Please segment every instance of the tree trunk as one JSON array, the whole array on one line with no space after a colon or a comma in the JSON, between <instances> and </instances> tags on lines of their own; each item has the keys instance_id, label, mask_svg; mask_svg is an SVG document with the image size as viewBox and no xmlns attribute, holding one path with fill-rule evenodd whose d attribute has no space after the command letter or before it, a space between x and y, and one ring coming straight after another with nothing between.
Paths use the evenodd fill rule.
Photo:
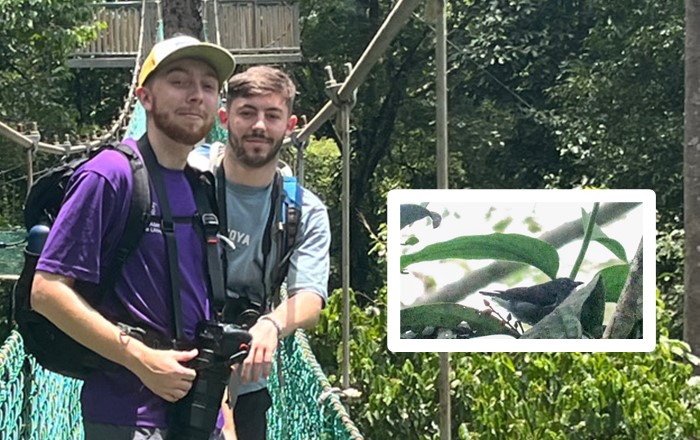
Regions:
<instances>
[{"instance_id":1,"label":"tree trunk","mask_svg":"<svg viewBox=\"0 0 700 440\"><path fill-rule=\"evenodd\" d=\"M203 40L202 7L202 0L162 0L164 31L165 39L177 33L187 34Z\"/></svg>"},{"instance_id":2,"label":"tree trunk","mask_svg":"<svg viewBox=\"0 0 700 440\"><path fill-rule=\"evenodd\" d=\"M695 355L700 355L700 162L700 0L685 0L686 31L685 36L685 108L684 151L684 205L685 245L685 265L684 284L685 288L684 311L684 338ZM695 367L695 373L700 375L700 368Z\"/></svg>"}]
</instances>

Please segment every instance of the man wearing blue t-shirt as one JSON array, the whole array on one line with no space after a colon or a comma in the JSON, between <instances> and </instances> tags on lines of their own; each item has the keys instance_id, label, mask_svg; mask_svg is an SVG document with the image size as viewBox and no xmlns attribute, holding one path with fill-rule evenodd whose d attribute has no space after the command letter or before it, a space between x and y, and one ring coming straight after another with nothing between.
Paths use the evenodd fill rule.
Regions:
<instances>
[{"instance_id":1,"label":"man wearing blue t-shirt","mask_svg":"<svg viewBox=\"0 0 700 440\"><path fill-rule=\"evenodd\" d=\"M85 379L81 397L82 413L86 440L109 440L166 439L169 413L173 403L183 398L191 388L197 372L183 364L197 356L197 350L156 349L150 347L115 324L120 322L133 323L167 341L174 340L170 307L172 298L169 261L161 222L152 221L144 232L139 245L125 262L113 292L86 293L85 285L96 286L113 260L125 227L133 190L132 170L125 156L112 149L100 153L76 172L70 182L63 207L51 231L37 266L31 297L32 307L77 341L120 366L114 371L97 371ZM126 141L141 156L140 146L150 144L173 218L193 218L197 211L192 189L184 171L187 157L194 144L205 136L213 125L221 86L234 70L233 58L225 49L184 35L157 43L143 64L136 93L147 114L147 131L144 139ZM204 244L193 223L174 223L174 234L177 245L176 263L179 268L182 327L186 343L194 342L196 325L210 316ZM157 219L166 203L152 189L151 214Z\"/></svg>"},{"instance_id":2,"label":"man wearing blue t-shirt","mask_svg":"<svg viewBox=\"0 0 700 440\"><path fill-rule=\"evenodd\" d=\"M264 440L266 435L266 412L271 404L266 382L279 341L299 328L307 328L315 324L328 295L330 229L326 207L312 192L302 188L302 202L299 230L290 260L286 286L288 297L272 310L271 305L279 243L272 238L271 249L265 250L266 233L275 234L280 209L273 197L280 152L285 135L290 135L298 120L292 111L296 89L289 77L280 70L265 66L255 66L229 79L226 109L220 111L221 124L228 128L228 140L217 176L219 208L225 207L228 239L226 285L230 305L224 312L225 319L248 322L252 339L250 353L232 378L232 384L236 383L240 373L240 387L234 409L235 428L239 440ZM221 167L223 168L225 193L221 191Z\"/></svg>"}]
</instances>

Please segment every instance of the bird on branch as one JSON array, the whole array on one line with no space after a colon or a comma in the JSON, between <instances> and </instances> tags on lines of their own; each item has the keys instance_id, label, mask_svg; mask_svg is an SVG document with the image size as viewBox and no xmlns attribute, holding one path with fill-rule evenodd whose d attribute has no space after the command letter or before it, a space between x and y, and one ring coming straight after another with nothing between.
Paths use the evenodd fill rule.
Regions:
<instances>
[{"instance_id":1,"label":"bird on branch","mask_svg":"<svg viewBox=\"0 0 700 440\"><path fill-rule=\"evenodd\" d=\"M481 294L492 297L500 304L524 323L534 325L551 312L569 296L582 282L575 281L569 278L560 278L538 285L527 287L519 287L508 289L504 291L480 291Z\"/></svg>"}]
</instances>

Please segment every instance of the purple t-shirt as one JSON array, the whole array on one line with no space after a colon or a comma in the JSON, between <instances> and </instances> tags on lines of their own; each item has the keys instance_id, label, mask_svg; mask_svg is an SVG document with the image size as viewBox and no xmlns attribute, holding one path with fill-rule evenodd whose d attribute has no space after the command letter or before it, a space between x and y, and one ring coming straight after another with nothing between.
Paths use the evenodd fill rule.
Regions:
<instances>
[{"instance_id":1,"label":"purple t-shirt","mask_svg":"<svg viewBox=\"0 0 700 440\"><path fill-rule=\"evenodd\" d=\"M108 270L124 230L131 201L132 187L132 173L127 159L118 151L104 151L88 162L74 175L69 185L63 207L52 229L36 269L77 279L77 283L98 284L101 274ZM109 320L142 324L171 337L169 304L171 300L170 281L165 241L159 222L151 222L144 233L139 246L126 261L113 293L105 293L96 305L94 298L87 298ZM90 422L130 426L166 428L167 424L167 411L171 404L152 393L127 369L121 367L119 371L108 373L98 372L85 379L81 398L83 418ZM209 317L209 305L205 267L204 244L191 223L175 223L175 230L181 279L181 292L184 332L188 340L193 340L197 323ZM183 172L161 168L173 216L194 216L196 209L191 188ZM160 215L160 208L153 189L151 214Z\"/></svg>"}]
</instances>

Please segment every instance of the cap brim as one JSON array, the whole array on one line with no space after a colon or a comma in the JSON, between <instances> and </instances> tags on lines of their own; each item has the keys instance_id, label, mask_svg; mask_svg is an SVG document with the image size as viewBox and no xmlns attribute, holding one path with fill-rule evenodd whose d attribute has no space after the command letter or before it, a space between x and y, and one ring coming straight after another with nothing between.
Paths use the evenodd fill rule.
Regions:
<instances>
[{"instance_id":1,"label":"cap brim","mask_svg":"<svg viewBox=\"0 0 700 440\"><path fill-rule=\"evenodd\" d=\"M200 43L200 44L188 46L180 48L167 56L160 62L156 70L174 61L187 58L200 60L210 65L215 71L220 84L223 84L232 74L235 67L235 62L233 56L226 50L209 43Z\"/></svg>"}]
</instances>

